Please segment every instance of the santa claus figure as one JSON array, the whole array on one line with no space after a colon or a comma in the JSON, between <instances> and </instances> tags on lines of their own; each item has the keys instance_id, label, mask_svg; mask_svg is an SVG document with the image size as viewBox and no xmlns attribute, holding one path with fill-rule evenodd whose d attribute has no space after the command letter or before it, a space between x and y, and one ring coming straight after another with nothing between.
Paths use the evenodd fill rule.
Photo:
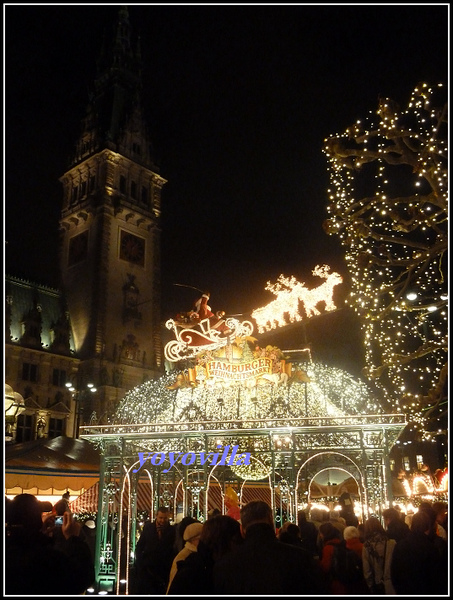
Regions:
<instances>
[{"instance_id":1,"label":"santa claus figure","mask_svg":"<svg viewBox=\"0 0 453 600\"><path fill-rule=\"evenodd\" d=\"M191 316L192 320L201 321L205 319L209 319L211 329L216 329L225 334L229 333L231 330L227 327L223 318L226 312L222 311L218 311L214 314L208 304L210 296L210 292L206 292L194 303L194 309Z\"/></svg>"}]
</instances>

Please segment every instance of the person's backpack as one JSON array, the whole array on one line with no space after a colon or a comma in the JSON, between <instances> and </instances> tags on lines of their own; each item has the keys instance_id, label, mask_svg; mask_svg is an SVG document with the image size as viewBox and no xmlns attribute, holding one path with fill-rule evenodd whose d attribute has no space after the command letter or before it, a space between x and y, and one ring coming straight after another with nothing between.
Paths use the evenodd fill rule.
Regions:
<instances>
[{"instance_id":1,"label":"person's backpack","mask_svg":"<svg viewBox=\"0 0 453 600\"><path fill-rule=\"evenodd\" d=\"M334 549L332 557L332 576L345 584L357 583L363 579L363 570L361 558L352 550L346 547L344 540L339 544L334 546Z\"/></svg>"}]
</instances>

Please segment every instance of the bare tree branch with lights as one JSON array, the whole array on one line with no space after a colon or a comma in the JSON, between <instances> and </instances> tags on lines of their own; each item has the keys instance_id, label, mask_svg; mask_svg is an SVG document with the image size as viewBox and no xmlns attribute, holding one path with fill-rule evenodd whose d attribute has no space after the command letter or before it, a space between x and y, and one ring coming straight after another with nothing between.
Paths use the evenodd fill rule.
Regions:
<instances>
[{"instance_id":1,"label":"bare tree branch with lights","mask_svg":"<svg viewBox=\"0 0 453 600\"><path fill-rule=\"evenodd\" d=\"M407 108L403 110L392 100L379 97L377 110L345 131L325 140L324 151L328 158L330 181L328 213L331 217L324 222L325 233L338 236L347 249L346 258L352 281L349 301L361 319L365 344L365 375L381 392L387 407L406 412L425 437L430 437L427 432L440 417L447 402L448 311L447 307L448 189L448 120L445 87L440 84L434 87L421 82L414 90Z\"/></svg>"}]
</instances>

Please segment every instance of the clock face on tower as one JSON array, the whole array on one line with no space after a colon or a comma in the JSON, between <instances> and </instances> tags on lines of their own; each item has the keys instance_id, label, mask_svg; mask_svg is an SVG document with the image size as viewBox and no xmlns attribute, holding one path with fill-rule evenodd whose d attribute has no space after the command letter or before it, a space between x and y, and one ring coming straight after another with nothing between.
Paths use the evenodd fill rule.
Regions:
<instances>
[{"instance_id":1,"label":"clock face on tower","mask_svg":"<svg viewBox=\"0 0 453 600\"><path fill-rule=\"evenodd\" d=\"M145 241L144 239L127 232L121 230L120 235L120 259L142 266L144 266L145 246Z\"/></svg>"}]
</instances>

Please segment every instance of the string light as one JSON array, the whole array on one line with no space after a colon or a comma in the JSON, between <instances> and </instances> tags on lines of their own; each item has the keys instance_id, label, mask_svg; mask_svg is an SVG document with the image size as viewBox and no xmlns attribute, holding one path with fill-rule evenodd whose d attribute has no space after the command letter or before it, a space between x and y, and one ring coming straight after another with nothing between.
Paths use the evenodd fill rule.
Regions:
<instances>
[{"instance_id":1,"label":"string light","mask_svg":"<svg viewBox=\"0 0 453 600\"><path fill-rule=\"evenodd\" d=\"M431 415L444 396L448 345L447 272L446 258L448 247L448 162L447 153L448 127L444 94L445 88L440 84L434 88L423 82L416 87L405 110L389 99L381 98L377 111L340 134L334 135L325 140L324 152L328 156L330 181L328 213L329 217L324 224L325 233L338 236L346 251L345 256L351 278L351 291L347 301L360 316L365 344L366 376L389 410L405 411L423 438Z\"/></svg>"},{"instance_id":2,"label":"string light","mask_svg":"<svg viewBox=\"0 0 453 600\"><path fill-rule=\"evenodd\" d=\"M309 416L309 417L378 414L383 412L375 396L367 385L343 370L315 362L293 363L294 373L302 372L307 374L305 382L296 381L285 386L277 386L271 382L266 382L252 389L247 389L243 382L232 383L225 385L219 381L211 385L201 384L196 387L183 387L169 390L178 373L167 374L158 379L147 382L127 393L115 413L114 422L118 426L114 429L121 434L121 425L170 423L175 422L208 421L215 423L240 419L244 427L247 421ZM219 396L224 400L221 404L218 400ZM347 407L343 406L347 397Z\"/></svg>"}]
</instances>

